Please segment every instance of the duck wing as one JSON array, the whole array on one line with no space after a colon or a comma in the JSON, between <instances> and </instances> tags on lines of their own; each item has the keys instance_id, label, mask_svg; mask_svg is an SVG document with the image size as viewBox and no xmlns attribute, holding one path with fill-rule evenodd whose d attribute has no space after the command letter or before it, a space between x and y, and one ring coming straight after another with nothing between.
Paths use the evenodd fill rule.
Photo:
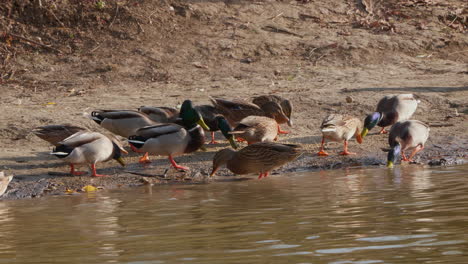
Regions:
<instances>
[{"instance_id":1,"label":"duck wing","mask_svg":"<svg viewBox=\"0 0 468 264\"><path fill-rule=\"evenodd\" d=\"M136 135L147 139L150 138L156 138L160 136L165 135L176 133L183 129L185 129L181 126L176 124L160 124L162 125L148 126L139 129L136 131Z\"/></svg>"}]
</instances>

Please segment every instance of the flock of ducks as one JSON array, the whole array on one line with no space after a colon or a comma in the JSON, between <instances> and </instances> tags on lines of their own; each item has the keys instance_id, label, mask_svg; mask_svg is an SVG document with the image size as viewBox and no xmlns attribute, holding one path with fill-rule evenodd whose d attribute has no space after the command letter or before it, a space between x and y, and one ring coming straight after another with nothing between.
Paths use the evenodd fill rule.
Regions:
<instances>
[{"instance_id":1,"label":"flock of ducks","mask_svg":"<svg viewBox=\"0 0 468 264\"><path fill-rule=\"evenodd\" d=\"M167 157L174 168L185 171L190 168L176 164L174 157L182 154L195 152L205 144L205 131L211 132L211 143L216 143L214 133L219 130L229 142L232 148L227 148L219 151L214 155L211 176L223 165L236 174L244 174L257 173L260 178L268 176L270 171L298 157L304 152L300 145L277 143L279 134L289 133L281 129L280 125L292 126L291 116L293 109L291 101L276 95L266 95L253 98L252 102L241 100L228 100L210 97L212 105L195 105L189 100L184 101L179 110L168 107L141 107L137 110L95 110L89 117L102 127L116 135L126 138L132 151L144 154L138 161L144 163L150 162L149 154ZM381 133L387 133L385 128L391 126L389 137L390 150L388 154L387 166L392 167L400 153L405 161L410 161L416 153L423 149L429 134L429 126L417 120L409 120L415 111L419 101L411 94L384 96L378 103L376 112L368 115L363 122L359 118L334 114L328 116L322 121L321 129L323 136L318 156L328 156L323 147L326 140L331 141L344 142L344 150L339 154L344 155L356 154L348 151L348 141L354 136L359 144L374 126L381 126ZM90 164L93 176L107 176L96 173L96 164L113 159L125 166L122 155L127 153L120 140L113 136L108 136L76 126L68 125L51 125L38 127L33 130L34 134L55 146L51 154L70 164L70 175L81 175L85 173L75 170L76 164ZM238 143L246 141L248 145L238 151ZM408 158L405 154L405 150L413 150Z\"/></svg>"}]
</instances>

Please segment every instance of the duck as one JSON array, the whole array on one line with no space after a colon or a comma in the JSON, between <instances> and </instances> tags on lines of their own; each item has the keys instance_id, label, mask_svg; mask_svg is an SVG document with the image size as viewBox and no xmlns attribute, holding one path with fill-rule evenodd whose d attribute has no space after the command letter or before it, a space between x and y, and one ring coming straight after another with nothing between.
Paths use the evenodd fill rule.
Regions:
<instances>
[{"instance_id":1,"label":"duck","mask_svg":"<svg viewBox=\"0 0 468 264\"><path fill-rule=\"evenodd\" d=\"M135 135L129 137L129 143L140 152L148 152L156 155L167 156L172 166L176 169L184 171L190 170L189 168L177 164L173 157L179 155L186 153L191 153L202 147L205 142L204 130L209 130L202 117L198 111L194 109L193 104L191 100L185 100L182 105L180 113L181 121L182 125L170 123L144 127L137 130Z\"/></svg>"},{"instance_id":2,"label":"duck","mask_svg":"<svg viewBox=\"0 0 468 264\"><path fill-rule=\"evenodd\" d=\"M278 125L275 119L263 116L248 116L240 121L238 125L229 133L234 135L246 141L249 145L254 143L261 142L272 142L277 138L278 134Z\"/></svg>"},{"instance_id":3,"label":"duck","mask_svg":"<svg viewBox=\"0 0 468 264\"><path fill-rule=\"evenodd\" d=\"M293 106L291 102L287 99L277 95L263 95L261 96L257 96L252 99L252 102L260 107L264 105L269 102L274 102L278 103L289 120L288 121L282 120L277 120L279 125L286 123L287 123L289 127L292 127L293 121L292 123L291 117ZM281 134L286 134L290 133L287 131L283 131L279 126L279 130L278 133Z\"/></svg>"},{"instance_id":4,"label":"duck","mask_svg":"<svg viewBox=\"0 0 468 264\"><path fill-rule=\"evenodd\" d=\"M214 133L220 130L220 126L226 125L229 126L226 119L219 112L214 106L210 105L198 105L194 107L194 108L199 112L206 124L209 128L207 131L211 133L211 139L210 144L218 144L218 143L215 139ZM230 126L228 130L231 130ZM232 137L234 136L229 136Z\"/></svg>"},{"instance_id":5,"label":"duck","mask_svg":"<svg viewBox=\"0 0 468 264\"><path fill-rule=\"evenodd\" d=\"M377 125L381 127L380 134L384 134L388 133L385 129L385 127L390 126L394 124L399 121L409 120L415 112L420 101L412 94L399 94L397 95L388 95L383 97L378 103L376 108L376 112L371 114L367 115L364 121L364 128L361 134L362 137L365 137L369 131Z\"/></svg>"},{"instance_id":6,"label":"duck","mask_svg":"<svg viewBox=\"0 0 468 264\"><path fill-rule=\"evenodd\" d=\"M5 175L3 171L1 172L0 173L0 196L2 196L6 191L9 184L13 178L13 175L7 176Z\"/></svg>"},{"instance_id":7,"label":"duck","mask_svg":"<svg viewBox=\"0 0 468 264\"><path fill-rule=\"evenodd\" d=\"M69 163L70 163L70 174L76 176L82 175L86 172L75 171L74 164L90 164L92 171L92 176L95 177L107 176L109 175L97 174L96 169L96 164L99 162L104 162L114 158L121 166L126 166L121 156L122 153L128 154L121 146L119 142L114 139L111 139L101 133L88 131L79 131L60 142L53 150L50 154L55 156Z\"/></svg>"},{"instance_id":8,"label":"duck","mask_svg":"<svg viewBox=\"0 0 468 264\"><path fill-rule=\"evenodd\" d=\"M222 165L226 164L226 166L232 173L243 175L241 174L259 173L258 179L265 177L267 177L272 170L280 167L287 163L296 159L303 153L301 145L286 144L270 142L259 142L247 146L238 151L228 148L218 151L213 158L213 167L210 176L214 176L217 171Z\"/></svg>"},{"instance_id":9,"label":"duck","mask_svg":"<svg viewBox=\"0 0 468 264\"><path fill-rule=\"evenodd\" d=\"M32 131L33 134L55 146L58 146L60 142L74 134L83 131L87 131L87 129L75 125L67 124L60 124L56 125L49 125L36 127Z\"/></svg>"},{"instance_id":10,"label":"duck","mask_svg":"<svg viewBox=\"0 0 468 264\"><path fill-rule=\"evenodd\" d=\"M284 112L281 107L278 103L273 101L264 103L261 107L253 103L251 103L241 100L236 100L230 101L222 99L210 97L210 99L215 108L227 119L229 123L232 127L236 127L242 119L248 116L266 116L275 119L279 123L289 122L289 119ZM279 125L278 128L279 131Z\"/></svg>"},{"instance_id":11,"label":"duck","mask_svg":"<svg viewBox=\"0 0 468 264\"><path fill-rule=\"evenodd\" d=\"M399 154L401 153L402 159L404 161L408 161L413 162L412 158L419 152L423 150L426 142L429 136L430 129L428 125L418 120L408 120L395 123L390 130L388 141L391 149L388 153L387 160L387 167L392 168ZM413 150L407 158L404 152L407 150Z\"/></svg>"},{"instance_id":12,"label":"duck","mask_svg":"<svg viewBox=\"0 0 468 264\"><path fill-rule=\"evenodd\" d=\"M158 124L158 123L152 120L149 116L144 113L132 110L96 110L91 112L91 119L99 125L109 131L115 134L125 138L135 134L136 130L145 126L150 126Z\"/></svg>"},{"instance_id":13,"label":"duck","mask_svg":"<svg viewBox=\"0 0 468 264\"><path fill-rule=\"evenodd\" d=\"M136 134L137 129L147 126L153 126L159 124L159 123L151 119L147 114L140 112L132 110L97 110L91 112L91 119L97 123L97 124L111 132L122 137L127 138ZM139 163L143 164L150 163L149 156L147 152L139 159ZM137 149L132 148L133 152Z\"/></svg>"},{"instance_id":14,"label":"duck","mask_svg":"<svg viewBox=\"0 0 468 264\"><path fill-rule=\"evenodd\" d=\"M349 116L345 116L338 114L331 114L325 117L321 125L322 137L321 146L317 156L328 156L329 154L324 151L325 139L338 142L344 141L344 149L339 155L353 155L357 153L348 152L348 142L354 135L357 141L360 145L362 142L361 132L363 128L363 125L360 119L353 117Z\"/></svg>"},{"instance_id":15,"label":"duck","mask_svg":"<svg viewBox=\"0 0 468 264\"><path fill-rule=\"evenodd\" d=\"M145 114L152 120L158 123L172 123L176 122L179 116L179 112L176 108L168 107L156 107L146 106L142 106L137 110L140 112Z\"/></svg>"}]
</instances>

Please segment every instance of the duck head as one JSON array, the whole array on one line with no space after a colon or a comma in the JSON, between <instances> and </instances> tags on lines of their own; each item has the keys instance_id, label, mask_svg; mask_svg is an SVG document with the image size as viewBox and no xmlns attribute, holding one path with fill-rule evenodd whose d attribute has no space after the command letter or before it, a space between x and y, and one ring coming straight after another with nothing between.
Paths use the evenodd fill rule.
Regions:
<instances>
[{"instance_id":1,"label":"duck head","mask_svg":"<svg viewBox=\"0 0 468 264\"><path fill-rule=\"evenodd\" d=\"M212 171L210 174L211 178L214 175L219 168L220 167L225 164L230 160L231 160L234 155L237 152L229 148L227 148L222 150L221 150L216 153L213 159L213 166Z\"/></svg>"},{"instance_id":2,"label":"duck head","mask_svg":"<svg viewBox=\"0 0 468 264\"><path fill-rule=\"evenodd\" d=\"M112 159L115 159L120 165L125 166L125 163L121 156L122 156L122 153L128 154L128 152L126 151L117 144L114 142L112 142L113 146L113 154Z\"/></svg>"},{"instance_id":3,"label":"duck head","mask_svg":"<svg viewBox=\"0 0 468 264\"><path fill-rule=\"evenodd\" d=\"M393 148L392 147L388 153L387 162L387 166L388 168L392 168L397 159L401 152L401 146L398 142Z\"/></svg>"},{"instance_id":4,"label":"duck head","mask_svg":"<svg viewBox=\"0 0 468 264\"><path fill-rule=\"evenodd\" d=\"M183 126L187 128L191 128L195 126L196 124L200 125L203 129L208 130L209 130L209 127L207 126L199 112L195 109L193 107L192 101L190 100L185 100L182 105L181 108L180 113L180 117L182 121Z\"/></svg>"},{"instance_id":5,"label":"duck head","mask_svg":"<svg viewBox=\"0 0 468 264\"><path fill-rule=\"evenodd\" d=\"M234 135L230 134L229 132L233 131L232 130L226 119L222 116L217 116L216 119L218 127L226 139L228 139L229 142L231 146L235 149L238 147L234 139Z\"/></svg>"},{"instance_id":6,"label":"duck head","mask_svg":"<svg viewBox=\"0 0 468 264\"><path fill-rule=\"evenodd\" d=\"M374 112L366 117L364 121L364 127L361 133L361 137L364 138L371 129L373 128L382 120L383 114L379 112Z\"/></svg>"},{"instance_id":7,"label":"duck head","mask_svg":"<svg viewBox=\"0 0 468 264\"><path fill-rule=\"evenodd\" d=\"M285 113L282 108L278 103L274 102L269 102L262 105L262 110L265 112L266 116L273 118L279 123L288 123L289 126L293 125L292 124L289 118Z\"/></svg>"}]
</instances>

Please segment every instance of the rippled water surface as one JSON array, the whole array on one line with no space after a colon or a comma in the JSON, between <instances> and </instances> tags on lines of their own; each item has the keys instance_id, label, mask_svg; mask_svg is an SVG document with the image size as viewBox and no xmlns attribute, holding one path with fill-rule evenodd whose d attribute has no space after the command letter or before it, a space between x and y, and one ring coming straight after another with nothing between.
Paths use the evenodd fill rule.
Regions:
<instances>
[{"instance_id":1,"label":"rippled water surface","mask_svg":"<svg viewBox=\"0 0 468 264\"><path fill-rule=\"evenodd\" d=\"M102 191L95 194L55 197L17 201L0 201L0 263L128 263L137 264L170 263L335 263L468 263L468 166L436 169L407 166L389 170L381 168L344 170L271 176L267 179L213 183L205 185L144 187L115 191Z\"/></svg>"}]
</instances>

